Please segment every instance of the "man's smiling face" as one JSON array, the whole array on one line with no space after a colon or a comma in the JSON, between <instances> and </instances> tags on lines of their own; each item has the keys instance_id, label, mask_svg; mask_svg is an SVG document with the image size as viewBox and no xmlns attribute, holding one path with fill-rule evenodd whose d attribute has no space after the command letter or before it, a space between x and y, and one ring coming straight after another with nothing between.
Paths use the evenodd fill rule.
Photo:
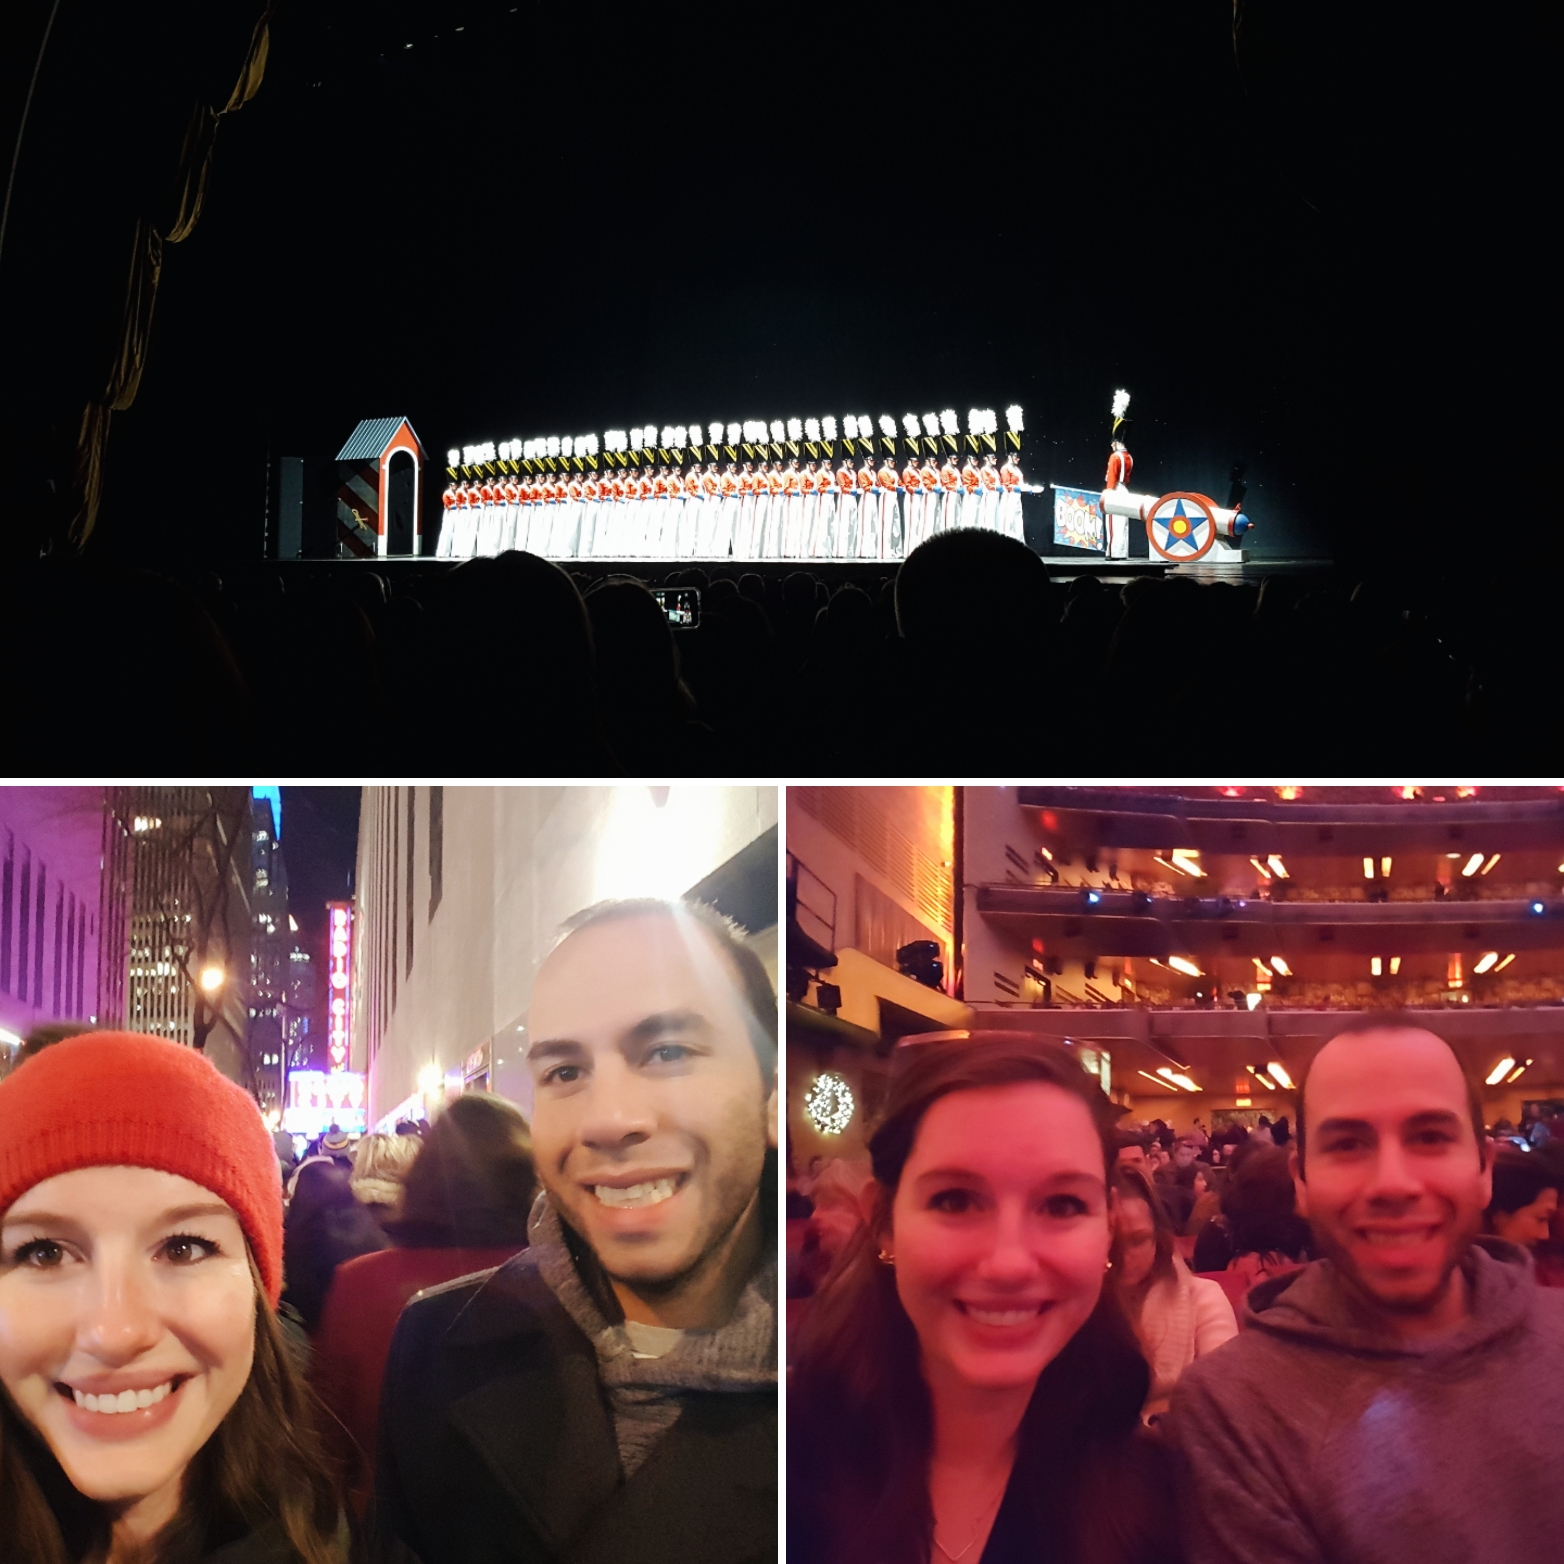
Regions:
<instances>
[{"instance_id":1,"label":"man's smiling face","mask_svg":"<svg viewBox=\"0 0 1564 1564\"><path fill-rule=\"evenodd\" d=\"M640 913L593 923L571 935L547 958L535 982L529 1021L535 1100L532 1133L539 1174L562 1217L586 1240L611 1279L638 1292L675 1287L706 1267L721 1267L742 1226L755 1220L765 1153L778 1142L775 1081L762 1075L734 974L712 933L687 916Z\"/></svg>"},{"instance_id":2,"label":"man's smiling face","mask_svg":"<svg viewBox=\"0 0 1564 1564\"><path fill-rule=\"evenodd\" d=\"M1448 1045L1429 1032L1399 1027L1339 1036L1320 1050L1305 1081L1307 1138L1304 1154L1293 1154L1297 1193L1319 1244L1365 1298L1409 1326L1449 1306L1451 1279L1477 1232L1491 1195L1491 1179L1474 1132L1461 1070Z\"/></svg>"}]
</instances>

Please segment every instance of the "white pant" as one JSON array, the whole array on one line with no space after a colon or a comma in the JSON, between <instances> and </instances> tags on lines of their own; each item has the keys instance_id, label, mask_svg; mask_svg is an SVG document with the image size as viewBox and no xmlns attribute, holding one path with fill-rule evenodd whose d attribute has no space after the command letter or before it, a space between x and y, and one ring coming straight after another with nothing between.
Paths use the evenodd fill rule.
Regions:
<instances>
[{"instance_id":1,"label":"white pant","mask_svg":"<svg viewBox=\"0 0 1564 1564\"><path fill-rule=\"evenodd\" d=\"M1120 559L1128 558L1128 517L1111 514L1106 515L1107 537L1106 557Z\"/></svg>"}]
</instances>

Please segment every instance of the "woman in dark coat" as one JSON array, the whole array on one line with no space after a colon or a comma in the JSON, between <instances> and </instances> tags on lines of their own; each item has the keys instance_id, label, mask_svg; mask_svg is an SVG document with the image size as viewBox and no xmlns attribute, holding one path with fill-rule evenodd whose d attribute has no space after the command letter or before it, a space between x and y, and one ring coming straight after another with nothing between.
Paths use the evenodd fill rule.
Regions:
<instances>
[{"instance_id":1,"label":"woman in dark coat","mask_svg":"<svg viewBox=\"0 0 1564 1564\"><path fill-rule=\"evenodd\" d=\"M298 1312L310 1337L315 1335L336 1267L346 1260L389 1247L389 1241L369 1210L352 1194L350 1170L328 1157L301 1164L285 1219L284 1232L284 1302Z\"/></svg>"},{"instance_id":2,"label":"woman in dark coat","mask_svg":"<svg viewBox=\"0 0 1564 1564\"><path fill-rule=\"evenodd\" d=\"M498 1097L474 1092L454 1101L435 1125L407 1175L399 1214L386 1228L397 1247L347 1261L336 1273L316 1337L310 1380L342 1428L334 1443L349 1477L350 1499L360 1516L371 1492L381 1384L386 1358L400 1310L415 1293L467 1274L496 1267L527 1245L527 1218L536 1189L530 1134L520 1111Z\"/></svg>"}]
</instances>

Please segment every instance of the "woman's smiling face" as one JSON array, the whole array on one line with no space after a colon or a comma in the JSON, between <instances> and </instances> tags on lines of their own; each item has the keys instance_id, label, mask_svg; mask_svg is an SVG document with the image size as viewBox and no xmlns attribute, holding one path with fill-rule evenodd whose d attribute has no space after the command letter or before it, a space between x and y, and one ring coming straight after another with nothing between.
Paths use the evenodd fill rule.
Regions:
<instances>
[{"instance_id":1,"label":"woman's smiling face","mask_svg":"<svg viewBox=\"0 0 1564 1564\"><path fill-rule=\"evenodd\" d=\"M885 1247L894 1255L898 1294L919 1335L924 1372L930 1381L983 1389L1014 1389L1034 1381L1093 1312L1101 1290L1110 1241L1102 1146L1085 1102L1065 1089L1042 1082L956 1091L937 1100L924 1115L895 1195Z\"/></svg>"},{"instance_id":2,"label":"woman's smiling face","mask_svg":"<svg viewBox=\"0 0 1564 1564\"><path fill-rule=\"evenodd\" d=\"M37 1184L0 1216L0 1380L22 1414L44 1438L74 1486L90 1499L127 1508L148 1504L166 1518L177 1506L183 1472L235 1403L249 1378L254 1354L257 1294L242 1230L234 1212L210 1191L183 1177L145 1168L95 1167L65 1173Z\"/></svg>"}]
</instances>

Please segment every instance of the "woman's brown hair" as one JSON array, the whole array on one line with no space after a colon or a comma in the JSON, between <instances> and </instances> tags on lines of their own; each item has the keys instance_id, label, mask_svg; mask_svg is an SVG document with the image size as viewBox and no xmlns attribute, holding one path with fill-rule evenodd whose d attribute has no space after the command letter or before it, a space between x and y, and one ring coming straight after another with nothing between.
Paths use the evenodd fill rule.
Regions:
<instances>
[{"instance_id":1,"label":"woman's brown hair","mask_svg":"<svg viewBox=\"0 0 1564 1564\"><path fill-rule=\"evenodd\" d=\"M179 1512L142 1551L135 1564L194 1564L218 1547L269 1526L290 1544L299 1564L343 1564L341 1497L317 1436L319 1406L291 1362L277 1318L265 1296L252 1258L251 1269L256 1278L256 1327L253 1369L235 1404L186 1469ZM83 1496L71 1483L46 1444L0 1386L0 1558L7 1564L74 1564L108 1552L112 1526L107 1508Z\"/></svg>"},{"instance_id":2,"label":"woman's brown hair","mask_svg":"<svg viewBox=\"0 0 1564 1564\"><path fill-rule=\"evenodd\" d=\"M1035 1083L1055 1085L1083 1102L1099 1134L1105 1186L1114 1157L1109 1103L1067 1048L1018 1033L951 1034L901 1045L882 1118L868 1144L878 1190L876 1215L849 1243L801 1321L789 1391L789 1558L806 1564L928 1564L934 1523L926 1476L933 1443L933 1406L921 1371L919 1338L898 1297L893 1269L877 1260L878 1240L924 1115L937 1100L956 1091ZM1133 1444L1148 1383L1147 1365L1117 1304L1106 1287L1092 1315L1042 1373L1020 1428L1011 1491L1027 1509L1025 1523L1049 1557L1068 1561L1136 1559L1169 1522L1147 1512L1141 1455Z\"/></svg>"},{"instance_id":3,"label":"woman's brown hair","mask_svg":"<svg viewBox=\"0 0 1564 1564\"><path fill-rule=\"evenodd\" d=\"M1138 1200L1145 1204L1152 1219L1156 1254L1146 1279L1147 1284L1174 1277L1176 1273L1174 1231L1165 1207L1150 1181L1135 1168L1119 1168L1113 1184L1119 1201ZM1116 1226L1110 1250L1115 1282L1122 1282L1123 1245Z\"/></svg>"}]
</instances>

